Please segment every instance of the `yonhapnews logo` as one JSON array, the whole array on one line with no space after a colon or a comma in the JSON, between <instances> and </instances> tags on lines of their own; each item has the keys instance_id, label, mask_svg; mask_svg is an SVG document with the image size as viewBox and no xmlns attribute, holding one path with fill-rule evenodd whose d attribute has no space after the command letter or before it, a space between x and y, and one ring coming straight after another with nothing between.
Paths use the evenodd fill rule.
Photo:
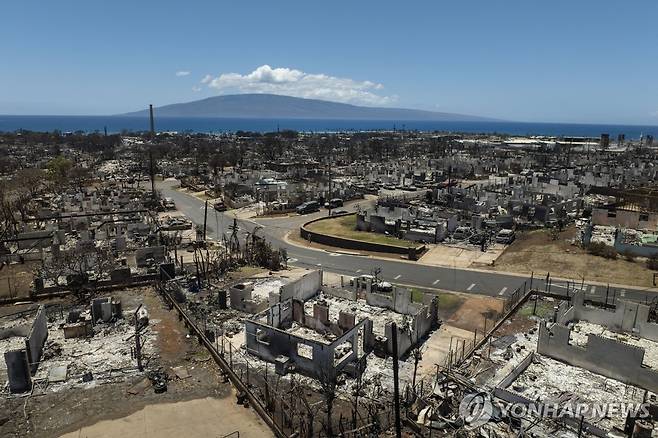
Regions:
<instances>
[{"instance_id":1,"label":"yonhapnews logo","mask_svg":"<svg viewBox=\"0 0 658 438\"><path fill-rule=\"evenodd\" d=\"M640 419L649 417L649 403L623 403L619 402L601 403L573 402L559 402L549 401L542 403L535 402L527 403L495 403L487 392L475 392L465 395L459 406L459 413L467 428L475 429L491 421L496 411L496 417L528 418L530 416L554 419L567 418L582 418L586 420L596 420L613 416L625 417L629 416Z\"/></svg>"}]
</instances>

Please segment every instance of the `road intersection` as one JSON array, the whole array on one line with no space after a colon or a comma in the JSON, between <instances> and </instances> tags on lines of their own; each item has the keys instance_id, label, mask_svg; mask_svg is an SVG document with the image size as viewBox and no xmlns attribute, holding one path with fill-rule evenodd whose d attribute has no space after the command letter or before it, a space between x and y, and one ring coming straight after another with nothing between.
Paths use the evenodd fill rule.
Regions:
<instances>
[{"instance_id":1,"label":"road intersection","mask_svg":"<svg viewBox=\"0 0 658 438\"><path fill-rule=\"evenodd\" d=\"M287 249L289 265L311 269L320 267L326 271L348 276L369 274L379 269L381 279L397 284L431 290L445 290L503 298L512 294L518 287L531 286L543 290L547 288L547 280L545 272L541 278L524 275L463 268L429 266L406 260L357 255L344 251L332 251L303 247L289 241L285 237L290 231L294 232L303 223L315 216L310 215L287 218L272 218L255 220L247 219L237 219L242 233L255 231L267 239L274 247ZM560 279L550 279L550 291L557 294L566 295L568 291L584 289L587 298L605 301L621 298L649 303L657 296L656 289L645 289L621 285L609 286L591 282ZM190 194L176 189L177 181L167 180L158 184L158 189L162 191L163 196L171 197L179 210L197 225L202 225L204 221L204 201ZM228 226L233 223L234 215L230 212L216 212L209 204L207 224L207 236L221 239L223 233L228 234ZM315 215L327 214L325 210ZM355 208L354 204L346 209Z\"/></svg>"}]
</instances>

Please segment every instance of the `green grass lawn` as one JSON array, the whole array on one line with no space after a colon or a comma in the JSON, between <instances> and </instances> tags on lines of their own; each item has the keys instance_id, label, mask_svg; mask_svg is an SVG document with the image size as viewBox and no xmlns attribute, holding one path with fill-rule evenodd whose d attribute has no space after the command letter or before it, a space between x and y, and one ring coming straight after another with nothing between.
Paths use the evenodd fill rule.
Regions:
<instances>
[{"instance_id":1,"label":"green grass lawn","mask_svg":"<svg viewBox=\"0 0 658 438\"><path fill-rule=\"evenodd\" d=\"M419 245L414 242L407 241L383 234L377 233L360 231L356 230L356 215L345 216L322 220L310 224L306 227L308 230L323 234L363 241L373 243L384 244L407 248Z\"/></svg>"},{"instance_id":2,"label":"green grass lawn","mask_svg":"<svg viewBox=\"0 0 658 438\"><path fill-rule=\"evenodd\" d=\"M554 310L554 306L558 304L556 302L541 301L541 300L537 302L536 311L536 315L541 318L549 318L553 314ZM521 308L518 312L519 315L527 317L531 316L533 314L534 302L533 300L528 300Z\"/></svg>"}]
</instances>

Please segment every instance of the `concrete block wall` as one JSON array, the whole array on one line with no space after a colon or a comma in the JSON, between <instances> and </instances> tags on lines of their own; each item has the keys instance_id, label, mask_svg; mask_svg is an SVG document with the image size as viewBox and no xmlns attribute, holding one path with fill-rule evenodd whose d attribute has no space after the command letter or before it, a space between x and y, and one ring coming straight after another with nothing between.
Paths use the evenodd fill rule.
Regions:
<instances>
[{"instance_id":1,"label":"concrete block wall","mask_svg":"<svg viewBox=\"0 0 658 438\"><path fill-rule=\"evenodd\" d=\"M259 309L258 303L255 302L252 298L253 284L249 282L245 283L239 283L229 288L230 302L230 307L236 310L248 313L256 313L263 310L267 307L268 303L266 301L263 307Z\"/></svg>"},{"instance_id":2,"label":"concrete block wall","mask_svg":"<svg viewBox=\"0 0 658 438\"><path fill-rule=\"evenodd\" d=\"M301 337L253 320L245 320L245 329L246 348L249 353L269 362L277 362L283 359L288 363L287 367L294 365L294 370L321 380L334 377L345 370L359 360L358 348L359 330L366 329L368 320L362 321L333 342L326 343ZM336 348L346 343L351 343L351 351L336 361ZM306 353L301 352L306 349Z\"/></svg>"},{"instance_id":3,"label":"concrete block wall","mask_svg":"<svg viewBox=\"0 0 658 438\"><path fill-rule=\"evenodd\" d=\"M405 288L394 287L393 292L388 294L370 292L369 284L367 284L365 295L366 303L372 306L383 308L412 317L408 327L398 327L398 353L399 357L403 356L425 336L438 326L438 300L436 296L425 294L423 298L424 304L412 302L411 297L411 291ZM330 288L325 288L325 293L335 296L356 301L360 285L355 285L353 289L345 290ZM389 323L385 325L384 335L386 339L386 354L392 354L393 350L391 325ZM309 325L312 318L307 316L305 320ZM374 344L374 334L372 338Z\"/></svg>"},{"instance_id":4,"label":"concrete block wall","mask_svg":"<svg viewBox=\"0 0 658 438\"><path fill-rule=\"evenodd\" d=\"M506 376L505 376L497 386L504 389L509 387L529 366L532 362L534 358L535 352L531 352Z\"/></svg>"},{"instance_id":5,"label":"concrete block wall","mask_svg":"<svg viewBox=\"0 0 658 438\"><path fill-rule=\"evenodd\" d=\"M643 388L655 393L658 392L658 371L643 365L645 351L641 348L592 334L588 335L587 345L583 347L571 345L569 340L571 331L568 327L557 323L549 326L543 320L540 324L537 348L538 353L622 382Z\"/></svg>"},{"instance_id":6,"label":"concrete block wall","mask_svg":"<svg viewBox=\"0 0 658 438\"><path fill-rule=\"evenodd\" d=\"M414 332L415 343L419 342L420 340L430 332L438 327L438 297L432 297L427 305L423 305L418 313L412 318L412 328Z\"/></svg>"},{"instance_id":7,"label":"concrete block wall","mask_svg":"<svg viewBox=\"0 0 658 438\"><path fill-rule=\"evenodd\" d=\"M613 331L627 333L631 333L650 340L658 342L658 323L649 322L649 306L639 303L622 300L619 300L614 310L586 306L584 302L584 293L581 291L575 293L572 298L570 307L565 301L558 306L557 322L564 324L573 321L585 321L604 326Z\"/></svg>"},{"instance_id":8,"label":"concrete block wall","mask_svg":"<svg viewBox=\"0 0 658 438\"><path fill-rule=\"evenodd\" d=\"M300 278L281 287L279 292L281 301L292 298L305 301L314 296L322 289L323 277L323 271L320 269L309 272Z\"/></svg>"},{"instance_id":9,"label":"concrete block wall","mask_svg":"<svg viewBox=\"0 0 658 438\"><path fill-rule=\"evenodd\" d=\"M290 334L283 331L258 322L247 320L245 324L246 351L269 362L275 362L281 355L287 358L295 365L295 369L305 374L312 374L321 373L319 367L327 367L329 363L333 363L333 351L329 345ZM311 358L299 355L299 344L310 347Z\"/></svg>"},{"instance_id":10,"label":"concrete block wall","mask_svg":"<svg viewBox=\"0 0 658 438\"><path fill-rule=\"evenodd\" d=\"M33 231L29 232L19 233L17 237L22 240L18 240L18 245L19 249L40 248L47 248L51 246L53 240L50 231Z\"/></svg>"},{"instance_id":11,"label":"concrete block wall","mask_svg":"<svg viewBox=\"0 0 658 438\"><path fill-rule=\"evenodd\" d=\"M653 341L658 342L658 323L648 322L650 307L645 305L639 304L637 308L635 324L636 332L640 337L648 339Z\"/></svg>"},{"instance_id":12,"label":"concrete block wall","mask_svg":"<svg viewBox=\"0 0 658 438\"><path fill-rule=\"evenodd\" d=\"M366 293L366 302L370 305L377 307L385 308L401 314L424 318L434 319L435 323L438 316L438 301L435 296L424 294L423 301L427 304L413 302L411 298L411 293L410 289L394 287L392 294L387 294L370 292Z\"/></svg>"},{"instance_id":13,"label":"concrete block wall","mask_svg":"<svg viewBox=\"0 0 658 438\"><path fill-rule=\"evenodd\" d=\"M164 262L165 248L164 246L154 246L152 247L138 248L135 252L135 258L137 266L140 267L146 266L147 259L153 259L157 263Z\"/></svg>"},{"instance_id":14,"label":"concrete block wall","mask_svg":"<svg viewBox=\"0 0 658 438\"><path fill-rule=\"evenodd\" d=\"M320 333L332 333L336 336L341 336L355 326L356 322L356 316L348 312L340 311L338 321L331 321L329 318L329 307L321 303L315 303L313 307L313 315L307 314L303 302L299 300L292 300L293 314L293 320L302 326Z\"/></svg>"},{"instance_id":15,"label":"concrete block wall","mask_svg":"<svg viewBox=\"0 0 658 438\"><path fill-rule=\"evenodd\" d=\"M408 328L397 327L398 332L397 335L397 344L398 358L402 357L415 343L411 332ZM392 323L388 322L385 326L386 348L386 354L392 355L394 350L393 349L393 334Z\"/></svg>"},{"instance_id":16,"label":"concrete block wall","mask_svg":"<svg viewBox=\"0 0 658 438\"><path fill-rule=\"evenodd\" d=\"M348 300L352 301L356 301L357 297L357 294L355 290L345 289L338 287L323 286L322 291L326 294L334 297Z\"/></svg>"},{"instance_id":17,"label":"concrete block wall","mask_svg":"<svg viewBox=\"0 0 658 438\"><path fill-rule=\"evenodd\" d=\"M292 322L294 317L294 310L293 301L289 299L283 302L275 304L267 310L267 324L275 328L279 328L288 323ZM302 312L303 310L303 304L302 306Z\"/></svg>"},{"instance_id":18,"label":"concrete block wall","mask_svg":"<svg viewBox=\"0 0 658 438\"><path fill-rule=\"evenodd\" d=\"M42 354L45 343L48 337L47 317L46 316L45 308L42 304L39 308L26 340L26 350L31 372L35 373L38 367Z\"/></svg>"},{"instance_id":19,"label":"concrete block wall","mask_svg":"<svg viewBox=\"0 0 658 438\"><path fill-rule=\"evenodd\" d=\"M363 214L357 214L357 218L356 227L358 231L371 231L370 222L366 221L366 216Z\"/></svg>"},{"instance_id":20,"label":"concrete block wall","mask_svg":"<svg viewBox=\"0 0 658 438\"><path fill-rule=\"evenodd\" d=\"M31 372L26 349L16 350L4 352L4 359L6 364L9 389L11 393L21 393L29 391L31 388Z\"/></svg>"},{"instance_id":21,"label":"concrete block wall","mask_svg":"<svg viewBox=\"0 0 658 438\"><path fill-rule=\"evenodd\" d=\"M411 315L415 315L419 313L423 306L418 303L413 303L411 299L411 293L410 289L394 287L391 294L375 293L371 292L366 294L366 302L370 305L377 307L385 308L401 314Z\"/></svg>"},{"instance_id":22,"label":"concrete block wall","mask_svg":"<svg viewBox=\"0 0 658 438\"><path fill-rule=\"evenodd\" d=\"M416 345L431 331L437 327L438 323L438 300L434 299L428 306L423 306L421 311L412 316L411 324L407 327L397 327L398 353L398 357L402 357L406 354ZM388 322L385 326L386 345L387 353L392 355L393 351L392 332L392 323Z\"/></svg>"},{"instance_id":23,"label":"concrete block wall","mask_svg":"<svg viewBox=\"0 0 658 438\"><path fill-rule=\"evenodd\" d=\"M37 371L38 367L48 335L47 321L45 308L42 304L36 312L35 317L31 324L11 328L0 333L0 339L11 337L24 337L25 343L25 348L5 352L4 357L7 368L7 373L9 384L10 392L24 392L30 389L31 385L31 376Z\"/></svg>"}]
</instances>

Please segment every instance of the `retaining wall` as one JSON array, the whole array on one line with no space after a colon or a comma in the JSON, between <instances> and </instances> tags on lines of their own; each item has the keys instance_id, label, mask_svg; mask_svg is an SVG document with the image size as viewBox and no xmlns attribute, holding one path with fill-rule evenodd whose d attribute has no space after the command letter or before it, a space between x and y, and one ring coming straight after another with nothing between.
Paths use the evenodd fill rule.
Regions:
<instances>
[{"instance_id":1,"label":"retaining wall","mask_svg":"<svg viewBox=\"0 0 658 438\"><path fill-rule=\"evenodd\" d=\"M331 246L349 249L367 251L381 252L401 254L409 254L412 250L417 254L422 253L425 249L424 245L409 248L400 246L369 242L324 234L309 230L307 227L310 224L323 220L333 219L344 216L353 215L357 213L348 213L346 214L319 218L308 222L300 227L300 236L305 240Z\"/></svg>"}]
</instances>

